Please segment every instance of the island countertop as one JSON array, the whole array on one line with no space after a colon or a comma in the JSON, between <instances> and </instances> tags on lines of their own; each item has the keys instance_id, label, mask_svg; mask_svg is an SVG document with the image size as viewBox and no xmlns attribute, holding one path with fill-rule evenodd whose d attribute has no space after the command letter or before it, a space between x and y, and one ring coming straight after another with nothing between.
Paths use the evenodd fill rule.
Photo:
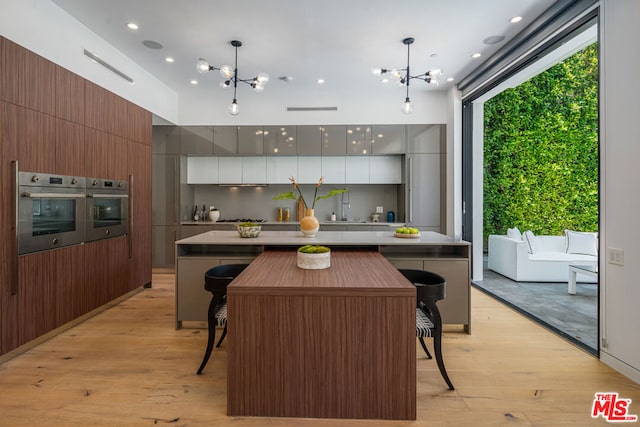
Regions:
<instances>
[{"instance_id":1,"label":"island countertop","mask_svg":"<svg viewBox=\"0 0 640 427\"><path fill-rule=\"evenodd\" d=\"M176 241L176 245L281 245L288 246L309 244L350 246L369 245L410 246L443 245L468 246L470 243L455 237L448 236L434 232L422 231L419 238L402 238L394 237L394 231L321 231L313 238L303 236L300 231L262 231L257 238L241 238L236 231L210 231L190 237Z\"/></svg>"}]
</instances>

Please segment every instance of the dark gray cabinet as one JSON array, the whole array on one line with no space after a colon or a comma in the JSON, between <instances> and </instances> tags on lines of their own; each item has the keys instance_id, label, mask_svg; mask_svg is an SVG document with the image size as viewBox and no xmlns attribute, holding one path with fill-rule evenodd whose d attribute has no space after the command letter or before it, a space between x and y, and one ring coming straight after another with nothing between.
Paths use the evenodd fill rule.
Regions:
<instances>
[{"instance_id":1,"label":"dark gray cabinet","mask_svg":"<svg viewBox=\"0 0 640 427\"><path fill-rule=\"evenodd\" d=\"M321 138L322 140L321 126L313 125L307 126L297 126L297 155L320 155L322 152Z\"/></svg>"},{"instance_id":2,"label":"dark gray cabinet","mask_svg":"<svg viewBox=\"0 0 640 427\"><path fill-rule=\"evenodd\" d=\"M370 142L371 140L371 154L404 154L406 151L406 125L373 125L372 128Z\"/></svg>"},{"instance_id":3,"label":"dark gray cabinet","mask_svg":"<svg viewBox=\"0 0 640 427\"><path fill-rule=\"evenodd\" d=\"M347 126L343 125L332 125L328 126L323 126L321 130L322 134L322 155L345 155L347 152Z\"/></svg>"},{"instance_id":4,"label":"dark gray cabinet","mask_svg":"<svg viewBox=\"0 0 640 427\"><path fill-rule=\"evenodd\" d=\"M264 154L263 127L261 126L238 126L238 154L245 154L249 155Z\"/></svg>"},{"instance_id":5,"label":"dark gray cabinet","mask_svg":"<svg viewBox=\"0 0 640 427\"><path fill-rule=\"evenodd\" d=\"M172 125L163 126L153 126L152 131L152 139L153 143L152 148L152 154L180 154L180 127Z\"/></svg>"},{"instance_id":6,"label":"dark gray cabinet","mask_svg":"<svg viewBox=\"0 0 640 427\"><path fill-rule=\"evenodd\" d=\"M213 126L213 154L218 155L233 155L238 154L238 126Z\"/></svg>"},{"instance_id":7,"label":"dark gray cabinet","mask_svg":"<svg viewBox=\"0 0 640 427\"><path fill-rule=\"evenodd\" d=\"M267 152L268 155L297 155L297 147L296 126L264 126L264 139Z\"/></svg>"},{"instance_id":8,"label":"dark gray cabinet","mask_svg":"<svg viewBox=\"0 0 640 427\"><path fill-rule=\"evenodd\" d=\"M446 152L445 141L446 136L444 131L445 125L437 124L429 124L425 125L407 125L407 153L437 153Z\"/></svg>"},{"instance_id":9,"label":"dark gray cabinet","mask_svg":"<svg viewBox=\"0 0 640 427\"><path fill-rule=\"evenodd\" d=\"M180 153L189 155L193 154L200 155L212 155L214 151L213 142L213 126L182 126L180 129Z\"/></svg>"},{"instance_id":10,"label":"dark gray cabinet","mask_svg":"<svg viewBox=\"0 0 640 427\"><path fill-rule=\"evenodd\" d=\"M171 269L175 268L175 241L178 240L178 226L152 226L152 268L164 268Z\"/></svg>"},{"instance_id":11,"label":"dark gray cabinet","mask_svg":"<svg viewBox=\"0 0 640 427\"><path fill-rule=\"evenodd\" d=\"M347 155L369 155L371 151L371 125L349 125L347 128Z\"/></svg>"}]
</instances>

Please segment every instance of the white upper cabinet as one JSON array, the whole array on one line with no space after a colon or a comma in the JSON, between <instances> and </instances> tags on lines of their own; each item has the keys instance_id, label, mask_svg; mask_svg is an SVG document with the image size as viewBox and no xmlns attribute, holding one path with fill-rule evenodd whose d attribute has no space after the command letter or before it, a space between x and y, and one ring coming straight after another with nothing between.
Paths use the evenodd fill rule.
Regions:
<instances>
[{"instance_id":1,"label":"white upper cabinet","mask_svg":"<svg viewBox=\"0 0 640 427\"><path fill-rule=\"evenodd\" d=\"M346 184L368 184L370 181L370 171L369 156L347 156L345 168L346 176Z\"/></svg>"},{"instance_id":2,"label":"white upper cabinet","mask_svg":"<svg viewBox=\"0 0 640 427\"><path fill-rule=\"evenodd\" d=\"M187 157L187 184L217 184L219 181L218 157Z\"/></svg>"},{"instance_id":3,"label":"white upper cabinet","mask_svg":"<svg viewBox=\"0 0 640 427\"><path fill-rule=\"evenodd\" d=\"M242 182L242 177L243 163L242 161L243 157L223 157L219 159L219 184L238 184Z\"/></svg>"},{"instance_id":4,"label":"white upper cabinet","mask_svg":"<svg viewBox=\"0 0 640 427\"><path fill-rule=\"evenodd\" d=\"M267 175L267 184L290 184L289 177L294 176L297 180L298 172L298 157L294 156L268 156L266 165L267 169L266 173Z\"/></svg>"},{"instance_id":5,"label":"white upper cabinet","mask_svg":"<svg viewBox=\"0 0 640 427\"><path fill-rule=\"evenodd\" d=\"M266 156L248 156L241 158L242 162L242 184L262 184L266 183Z\"/></svg>"},{"instance_id":6,"label":"white upper cabinet","mask_svg":"<svg viewBox=\"0 0 640 427\"><path fill-rule=\"evenodd\" d=\"M321 156L321 172L325 179L324 183L331 184L346 184L346 169L345 171L346 160L346 156Z\"/></svg>"},{"instance_id":7,"label":"white upper cabinet","mask_svg":"<svg viewBox=\"0 0 640 427\"><path fill-rule=\"evenodd\" d=\"M370 176L369 183L374 184L402 184L402 156L371 156L369 165L370 169L369 174Z\"/></svg>"},{"instance_id":8,"label":"white upper cabinet","mask_svg":"<svg viewBox=\"0 0 640 427\"><path fill-rule=\"evenodd\" d=\"M302 184L314 184L318 182L319 178L323 175L322 166L322 156L298 156L298 174L296 177L297 181Z\"/></svg>"}]
</instances>

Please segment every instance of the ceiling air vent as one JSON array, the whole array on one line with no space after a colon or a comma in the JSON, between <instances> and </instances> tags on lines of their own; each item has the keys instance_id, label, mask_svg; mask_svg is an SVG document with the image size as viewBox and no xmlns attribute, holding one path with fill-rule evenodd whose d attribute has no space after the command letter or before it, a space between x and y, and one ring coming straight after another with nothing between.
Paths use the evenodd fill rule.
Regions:
<instances>
[{"instance_id":1,"label":"ceiling air vent","mask_svg":"<svg viewBox=\"0 0 640 427\"><path fill-rule=\"evenodd\" d=\"M96 63L104 67L113 73L124 79L131 84L133 84L134 80L119 70L103 60L91 52L83 48L83 54Z\"/></svg>"},{"instance_id":2,"label":"ceiling air vent","mask_svg":"<svg viewBox=\"0 0 640 427\"><path fill-rule=\"evenodd\" d=\"M288 107L287 106L286 111L291 112L295 112L320 111L336 111L339 109L336 107Z\"/></svg>"}]
</instances>

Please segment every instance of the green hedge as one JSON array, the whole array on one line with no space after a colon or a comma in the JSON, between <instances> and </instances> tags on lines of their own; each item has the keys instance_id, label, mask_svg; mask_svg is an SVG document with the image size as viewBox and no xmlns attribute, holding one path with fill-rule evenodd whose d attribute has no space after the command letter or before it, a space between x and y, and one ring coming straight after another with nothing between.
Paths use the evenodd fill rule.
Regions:
<instances>
[{"instance_id":1,"label":"green hedge","mask_svg":"<svg viewBox=\"0 0 640 427\"><path fill-rule=\"evenodd\" d=\"M565 228L583 231L598 231L598 46L593 44L517 87L504 91L484 104L484 234L506 234L507 228L516 226L522 230L531 230L536 234L560 235Z\"/></svg>"}]
</instances>

